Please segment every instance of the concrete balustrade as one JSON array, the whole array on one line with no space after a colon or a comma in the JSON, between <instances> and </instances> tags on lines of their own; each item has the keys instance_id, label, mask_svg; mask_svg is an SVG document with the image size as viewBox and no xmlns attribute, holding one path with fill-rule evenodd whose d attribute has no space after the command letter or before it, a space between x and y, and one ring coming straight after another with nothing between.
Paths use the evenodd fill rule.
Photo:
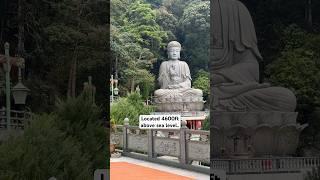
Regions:
<instances>
[{"instance_id":1,"label":"concrete balustrade","mask_svg":"<svg viewBox=\"0 0 320 180\"><path fill-rule=\"evenodd\" d=\"M273 157L275 158L266 158L244 159L216 159L212 160L212 169L218 169L226 171L228 174L247 173L258 173L275 172L273 173L282 172L294 172L306 170L309 170L315 167L320 166L320 157L278 157L280 158Z\"/></svg>"},{"instance_id":2,"label":"concrete balustrade","mask_svg":"<svg viewBox=\"0 0 320 180\"><path fill-rule=\"evenodd\" d=\"M182 121L181 125L181 129L165 130L143 130L136 126L130 126L128 120L126 119L123 126L117 124L115 132L110 133L111 142L115 142L117 144L117 148L122 150L123 155L156 162L164 164L197 171L209 174L210 166L209 168L210 160L210 135L209 131L191 130L187 129L186 122ZM160 158L165 156L174 158L179 160L176 161ZM196 161L207 165L191 165L195 161Z\"/></svg>"}]
</instances>

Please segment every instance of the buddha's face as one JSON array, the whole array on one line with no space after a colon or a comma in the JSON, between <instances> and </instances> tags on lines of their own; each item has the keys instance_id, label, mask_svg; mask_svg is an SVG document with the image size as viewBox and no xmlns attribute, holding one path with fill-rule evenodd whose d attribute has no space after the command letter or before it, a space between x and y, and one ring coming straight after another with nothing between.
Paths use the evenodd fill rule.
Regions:
<instances>
[{"instance_id":1,"label":"buddha's face","mask_svg":"<svg viewBox=\"0 0 320 180\"><path fill-rule=\"evenodd\" d=\"M178 47L172 47L169 49L168 50L167 54L168 52L168 58L171 60L176 60L180 59L180 48Z\"/></svg>"}]
</instances>

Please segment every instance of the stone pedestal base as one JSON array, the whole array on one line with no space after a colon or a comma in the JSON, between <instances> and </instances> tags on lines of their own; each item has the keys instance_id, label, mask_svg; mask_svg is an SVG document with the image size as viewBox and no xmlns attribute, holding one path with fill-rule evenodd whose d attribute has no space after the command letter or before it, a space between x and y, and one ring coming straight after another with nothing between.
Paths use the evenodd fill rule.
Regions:
<instances>
[{"instance_id":1,"label":"stone pedestal base","mask_svg":"<svg viewBox=\"0 0 320 180\"><path fill-rule=\"evenodd\" d=\"M201 100L193 101L189 101L177 102L169 100L167 101L160 101L156 99L154 103L156 107L156 111L161 112L167 112L186 111L201 111L203 110L205 101Z\"/></svg>"},{"instance_id":2,"label":"stone pedestal base","mask_svg":"<svg viewBox=\"0 0 320 180\"><path fill-rule=\"evenodd\" d=\"M210 131L211 133L211 158L228 158L274 156L286 156L294 154L298 145L298 143L300 132L308 125L301 125L296 123L297 112L235 112L213 111L211 113Z\"/></svg>"}]
</instances>

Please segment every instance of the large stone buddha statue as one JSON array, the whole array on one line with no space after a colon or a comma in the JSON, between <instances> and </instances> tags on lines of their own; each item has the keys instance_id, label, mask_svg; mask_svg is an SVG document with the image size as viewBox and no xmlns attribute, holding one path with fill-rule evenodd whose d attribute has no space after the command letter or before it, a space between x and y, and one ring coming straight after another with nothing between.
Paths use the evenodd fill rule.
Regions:
<instances>
[{"instance_id":1,"label":"large stone buddha statue","mask_svg":"<svg viewBox=\"0 0 320 180\"><path fill-rule=\"evenodd\" d=\"M292 91L283 87L274 87L267 83L260 83L259 76L259 62L263 60L258 48L256 34L253 22L249 12L245 6L238 0L213 0L211 4L211 19L213 28L211 33L210 62L211 98L210 115L211 119L210 121L211 161L214 165L215 158L240 158L274 156L288 156L295 154L299 141L300 132L307 126L296 123L297 112L294 112L296 107L296 98Z\"/></svg>"},{"instance_id":2,"label":"large stone buddha statue","mask_svg":"<svg viewBox=\"0 0 320 180\"><path fill-rule=\"evenodd\" d=\"M296 104L296 99L294 94L288 89L281 87L272 87L267 83L259 83L259 61L263 61L258 48L255 28L248 10L242 3L237 0L213 0L213 42L211 62L210 66L211 78L211 85L213 97L213 106L216 110L237 111L276 111L291 112L295 110Z\"/></svg>"},{"instance_id":3,"label":"large stone buddha statue","mask_svg":"<svg viewBox=\"0 0 320 180\"><path fill-rule=\"evenodd\" d=\"M155 98L155 102L158 108L158 111L176 111L197 110L201 110L203 107L203 95L202 90L198 89L191 88L191 76L189 67L187 63L179 60L180 58L181 44L176 41L171 41L167 46L168 61L163 61L160 67L158 80L161 88L154 92Z\"/></svg>"}]
</instances>

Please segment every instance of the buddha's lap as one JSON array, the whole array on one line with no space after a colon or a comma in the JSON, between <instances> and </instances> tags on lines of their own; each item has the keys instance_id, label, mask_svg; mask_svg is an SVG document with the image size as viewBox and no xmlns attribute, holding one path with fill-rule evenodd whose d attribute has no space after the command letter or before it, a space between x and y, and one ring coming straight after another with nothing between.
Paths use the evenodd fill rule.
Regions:
<instances>
[{"instance_id":1,"label":"buddha's lap","mask_svg":"<svg viewBox=\"0 0 320 180\"><path fill-rule=\"evenodd\" d=\"M161 96L174 95L180 96L191 95L201 96L202 98L203 92L202 94L202 90L198 89L188 88L183 88L179 89L159 89L154 92L155 95L159 97Z\"/></svg>"},{"instance_id":2,"label":"buddha's lap","mask_svg":"<svg viewBox=\"0 0 320 180\"><path fill-rule=\"evenodd\" d=\"M269 88L264 88L251 90L234 97L221 100L222 105L223 104L235 104L239 106L245 107L252 110L259 110L257 109L266 110L289 111L294 111L294 110L296 106L296 98L294 94L288 89L281 87L267 87Z\"/></svg>"}]
</instances>

